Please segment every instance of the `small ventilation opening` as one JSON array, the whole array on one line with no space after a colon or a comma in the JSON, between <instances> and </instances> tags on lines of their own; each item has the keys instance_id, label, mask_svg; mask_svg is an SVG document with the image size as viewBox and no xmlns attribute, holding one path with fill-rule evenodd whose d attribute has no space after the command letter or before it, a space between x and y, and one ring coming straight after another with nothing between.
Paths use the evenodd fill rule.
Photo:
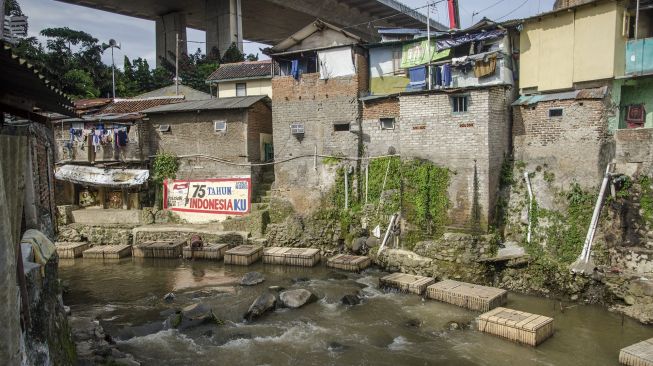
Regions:
<instances>
[{"instance_id":1,"label":"small ventilation opening","mask_svg":"<svg viewBox=\"0 0 653 366\"><path fill-rule=\"evenodd\" d=\"M563 115L563 109L561 108L550 108L548 112L548 116L551 118L558 117L562 117Z\"/></svg>"},{"instance_id":2,"label":"small ventilation opening","mask_svg":"<svg viewBox=\"0 0 653 366\"><path fill-rule=\"evenodd\" d=\"M336 123L333 125L334 131L335 132L343 132L350 131L350 124L348 123Z\"/></svg>"},{"instance_id":3,"label":"small ventilation opening","mask_svg":"<svg viewBox=\"0 0 653 366\"><path fill-rule=\"evenodd\" d=\"M171 126L167 124L165 125L160 125L158 129L161 132L171 132Z\"/></svg>"},{"instance_id":4,"label":"small ventilation opening","mask_svg":"<svg viewBox=\"0 0 653 366\"><path fill-rule=\"evenodd\" d=\"M395 118L380 118L380 128L384 130L393 130L395 127Z\"/></svg>"}]
</instances>

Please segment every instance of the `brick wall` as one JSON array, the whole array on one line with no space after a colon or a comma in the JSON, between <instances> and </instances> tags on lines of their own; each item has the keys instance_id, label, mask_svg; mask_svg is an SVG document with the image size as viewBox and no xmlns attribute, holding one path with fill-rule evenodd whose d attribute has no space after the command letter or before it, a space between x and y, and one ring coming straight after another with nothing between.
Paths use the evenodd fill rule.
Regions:
<instances>
[{"instance_id":1,"label":"brick wall","mask_svg":"<svg viewBox=\"0 0 653 366\"><path fill-rule=\"evenodd\" d=\"M233 111L212 111L159 114L151 114L149 123L150 127L150 155L154 155L160 151L174 154L178 156L200 154L219 158L237 163L248 163L246 110L235 110ZM177 177L181 179L195 179L227 177L237 175L247 175L251 174L250 166L236 166L199 158L182 159ZM227 132L215 132L213 120L227 120ZM160 132L158 127L163 124L167 124L171 126L170 132Z\"/></svg>"},{"instance_id":2,"label":"brick wall","mask_svg":"<svg viewBox=\"0 0 653 366\"><path fill-rule=\"evenodd\" d=\"M452 113L451 95L443 93L435 94L412 94L400 96L400 153L404 159L411 158L426 159L452 170L451 183L448 194L452 205L449 214L452 226L465 227L470 223L470 214L473 201L474 167L476 165L479 183L479 203L481 207L483 223L491 222L498 188L499 168L504 156L509 150L508 132L510 127L509 112L510 91L501 86L484 89L471 90L459 95L468 95L468 113Z\"/></svg>"},{"instance_id":3,"label":"brick wall","mask_svg":"<svg viewBox=\"0 0 653 366\"><path fill-rule=\"evenodd\" d=\"M638 128L636 129L620 129L615 132L616 150L616 159L617 163L641 164L641 171L650 172L653 167L653 128Z\"/></svg>"},{"instance_id":4,"label":"brick wall","mask_svg":"<svg viewBox=\"0 0 653 366\"><path fill-rule=\"evenodd\" d=\"M372 100L364 102L362 108L362 137L368 156L379 156L398 152L400 139L399 99L395 97L376 100ZM394 118L395 122L394 129L381 129L380 118Z\"/></svg>"},{"instance_id":5,"label":"brick wall","mask_svg":"<svg viewBox=\"0 0 653 366\"><path fill-rule=\"evenodd\" d=\"M527 171L535 171L537 167L549 170L555 174L555 185L567 189L569 184L575 181L584 187L593 187L599 184L607 163L614 157L614 143L608 132L608 124L607 117L610 112L604 100L561 100L541 102L531 105L514 107L514 118L516 127L513 131L514 152L515 160L525 162ZM563 108L563 117L549 117L550 108Z\"/></svg>"},{"instance_id":6,"label":"brick wall","mask_svg":"<svg viewBox=\"0 0 653 366\"><path fill-rule=\"evenodd\" d=\"M329 190L333 183L335 174L333 166L323 165L320 157L315 170L313 155L316 149L319 155L334 155L357 156L358 152L361 107L358 100L359 93L368 90L366 61L358 49L355 58L358 75L320 80L319 73L303 74L299 80L286 76L275 77L272 81L273 93L272 114L275 158L276 162L301 156L307 157L292 160L275 166L275 184L278 194L288 198L293 204L298 212L310 212L319 206L321 195ZM299 138L291 134L290 125L296 122L304 123L305 135ZM334 131L334 123L349 123L352 131Z\"/></svg>"},{"instance_id":7,"label":"brick wall","mask_svg":"<svg viewBox=\"0 0 653 366\"><path fill-rule=\"evenodd\" d=\"M258 102L250 108L247 115L248 135L247 141L248 147L248 157L250 162L257 162L261 160L260 141L260 133L272 134L272 115L270 106L262 102Z\"/></svg>"}]
</instances>

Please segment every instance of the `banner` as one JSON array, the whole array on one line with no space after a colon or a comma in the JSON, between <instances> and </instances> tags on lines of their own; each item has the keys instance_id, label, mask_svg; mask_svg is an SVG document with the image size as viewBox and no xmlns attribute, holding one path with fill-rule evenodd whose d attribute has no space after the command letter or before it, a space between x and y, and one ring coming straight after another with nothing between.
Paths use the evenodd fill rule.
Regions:
<instances>
[{"instance_id":1,"label":"banner","mask_svg":"<svg viewBox=\"0 0 653 366\"><path fill-rule=\"evenodd\" d=\"M427 40L402 45L402 55L400 67L403 68L408 68L421 65L447 57L451 54L449 49L437 52L435 42L433 38L431 41L431 57L427 57L428 45Z\"/></svg>"},{"instance_id":2,"label":"banner","mask_svg":"<svg viewBox=\"0 0 653 366\"><path fill-rule=\"evenodd\" d=\"M245 178L223 178L196 180L166 180L164 183L164 208L173 211L212 214L237 215L243 215L249 212L251 207L251 178L247 177Z\"/></svg>"}]
</instances>

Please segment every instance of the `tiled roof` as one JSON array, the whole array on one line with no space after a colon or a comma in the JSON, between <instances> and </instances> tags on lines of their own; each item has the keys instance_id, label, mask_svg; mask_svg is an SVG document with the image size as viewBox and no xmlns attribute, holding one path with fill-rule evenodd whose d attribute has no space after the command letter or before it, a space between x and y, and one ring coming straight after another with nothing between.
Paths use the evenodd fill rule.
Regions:
<instances>
[{"instance_id":1,"label":"tiled roof","mask_svg":"<svg viewBox=\"0 0 653 366\"><path fill-rule=\"evenodd\" d=\"M228 80L249 78L262 77L271 77L271 60L263 60L259 61L248 61L235 63L223 64L208 77L206 81L213 81Z\"/></svg>"},{"instance_id":2,"label":"tiled roof","mask_svg":"<svg viewBox=\"0 0 653 366\"><path fill-rule=\"evenodd\" d=\"M166 97L183 96L185 101L211 99L211 95L209 94L192 88L181 84L178 87L178 95L177 93L177 89L174 84L169 86L168 86L154 90L135 96L134 98L143 98L162 97Z\"/></svg>"},{"instance_id":3,"label":"tiled roof","mask_svg":"<svg viewBox=\"0 0 653 366\"><path fill-rule=\"evenodd\" d=\"M123 99L116 99L101 111L102 114L119 113L127 113L140 112L149 108L169 104L183 102L185 97L181 96L179 97L167 97L145 98Z\"/></svg>"},{"instance_id":4,"label":"tiled roof","mask_svg":"<svg viewBox=\"0 0 653 366\"><path fill-rule=\"evenodd\" d=\"M160 106L143 111L143 113L149 114L173 112L183 112L207 110L228 110L248 108L257 102L262 100L269 102L269 97L262 95L257 96L232 97L222 98L214 98L209 100L184 102L171 105L166 105Z\"/></svg>"}]
</instances>

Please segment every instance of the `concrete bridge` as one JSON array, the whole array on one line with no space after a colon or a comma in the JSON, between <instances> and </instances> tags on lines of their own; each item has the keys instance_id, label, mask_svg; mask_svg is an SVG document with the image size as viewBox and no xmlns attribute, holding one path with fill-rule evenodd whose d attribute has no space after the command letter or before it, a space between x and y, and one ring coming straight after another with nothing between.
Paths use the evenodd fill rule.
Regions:
<instances>
[{"instance_id":1,"label":"concrete bridge","mask_svg":"<svg viewBox=\"0 0 653 366\"><path fill-rule=\"evenodd\" d=\"M175 54L175 38L178 33L181 40L186 38L186 27L205 31L207 53L215 48L222 53L234 42L242 49L243 39L269 44L273 44L286 38L317 18L341 27L352 27L347 30L367 40L377 39L376 27L383 26L425 28L427 20L424 15L395 0L183 0L57 0L64 2L125 15L156 21L156 39L157 65L160 65L160 57L172 58L169 53ZM435 30L446 30L447 27L432 20L431 27ZM186 52L186 43L180 43L180 52ZM387 17L391 17L372 23L368 22Z\"/></svg>"}]
</instances>

